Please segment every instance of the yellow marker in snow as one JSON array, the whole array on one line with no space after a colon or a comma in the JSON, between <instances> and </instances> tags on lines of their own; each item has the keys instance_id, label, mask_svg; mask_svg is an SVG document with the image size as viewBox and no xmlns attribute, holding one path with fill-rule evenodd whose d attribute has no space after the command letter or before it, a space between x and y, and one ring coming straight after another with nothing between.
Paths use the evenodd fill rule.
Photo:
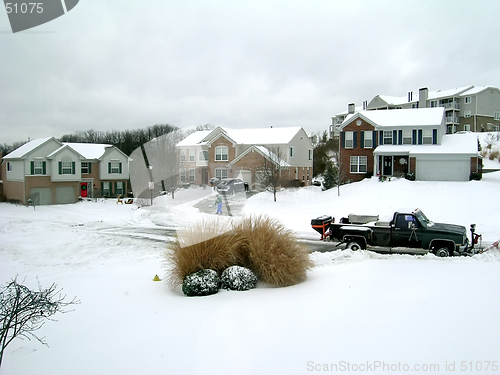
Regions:
<instances>
[{"instance_id":1,"label":"yellow marker in snow","mask_svg":"<svg viewBox=\"0 0 500 375\"><path fill-rule=\"evenodd\" d=\"M158 275L155 275L154 279L153 277L153 281L161 281L161 280Z\"/></svg>"}]
</instances>

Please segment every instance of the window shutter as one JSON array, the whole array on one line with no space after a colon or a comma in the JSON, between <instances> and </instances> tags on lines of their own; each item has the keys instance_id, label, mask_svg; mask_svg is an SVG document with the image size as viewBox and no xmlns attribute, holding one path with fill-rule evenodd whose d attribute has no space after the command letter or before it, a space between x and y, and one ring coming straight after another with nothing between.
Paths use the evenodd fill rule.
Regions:
<instances>
[{"instance_id":1,"label":"window shutter","mask_svg":"<svg viewBox=\"0 0 500 375\"><path fill-rule=\"evenodd\" d=\"M115 180L114 185L114 191L116 194L117 190L117 183Z\"/></svg>"},{"instance_id":2,"label":"window shutter","mask_svg":"<svg viewBox=\"0 0 500 375\"><path fill-rule=\"evenodd\" d=\"M354 132L353 133L353 148L356 148L357 146L357 134L358 132L356 131Z\"/></svg>"},{"instance_id":3,"label":"window shutter","mask_svg":"<svg viewBox=\"0 0 500 375\"><path fill-rule=\"evenodd\" d=\"M412 130L412 144L415 145L417 144L417 130L413 129L415 130Z\"/></svg>"},{"instance_id":4,"label":"window shutter","mask_svg":"<svg viewBox=\"0 0 500 375\"><path fill-rule=\"evenodd\" d=\"M418 131L418 143L419 145L423 144L423 138L422 131L420 128Z\"/></svg>"},{"instance_id":5,"label":"window shutter","mask_svg":"<svg viewBox=\"0 0 500 375\"><path fill-rule=\"evenodd\" d=\"M45 176L46 172L46 163L44 160L42 163L42 172Z\"/></svg>"},{"instance_id":6,"label":"window shutter","mask_svg":"<svg viewBox=\"0 0 500 375\"><path fill-rule=\"evenodd\" d=\"M111 174L111 162L109 162L108 165L108 174Z\"/></svg>"},{"instance_id":7,"label":"window shutter","mask_svg":"<svg viewBox=\"0 0 500 375\"><path fill-rule=\"evenodd\" d=\"M395 145L399 144L397 142L397 130L393 130L393 140L392 144Z\"/></svg>"},{"instance_id":8,"label":"window shutter","mask_svg":"<svg viewBox=\"0 0 500 375\"><path fill-rule=\"evenodd\" d=\"M122 164L120 161L119 166L119 172L121 175L122 171Z\"/></svg>"},{"instance_id":9,"label":"window shutter","mask_svg":"<svg viewBox=\"0 0 500 375\"><path fill-rule=\"evenodd\" d=\"M74 162L72 162L72 174L75 174L76 167L76 163Z\"/></svg>"},{"instance_id":10,"label":"window shutter","mask_svg":"<svg viewBox=\"0 0 500 375\"><path fill-rule=\"evenodd\" d=\"M92 163L90 162L88 162L88 172L90 175L91 171L91 167Z\"/></svg>"},{"instance_id":11,"label":"window shutter","mask_svg":"<svg viewBox=\"0 0 500 375\"><path fill-rule=\"evenodd\" d=\"M398 144L401 145L402 145L402 139L403 137L402 132L403 134L402 130L399 130L398 133Z\"/></svg>"},{"instance_id":12,"label":"window shutter","mask_svg":"<svg viewBox=\"0 0 500 375\"><path fill-rule=\"evenodd\" d=\"M30 163L31 175L34 175L34 161L31 161Z\"/></svg>"},{"instance_id":13,"label":"window shutter","mask_svg":"<svg viewBox=\"0 0 500 375\"><path fill-rule=\"evenodd\" d=\"M364 148L364 131L361 131L360 136L360 147L363 148Z\"/></svg>"},{"instance_id":14,"label":"window shutter","mask_svg":"<svg viewBox=\"0 0 500 375\"><path fill-rule=\"evenodd\" d=\"M383 142L383 130L382 130L380 131L379 132L379 144L381 145L385 144Z\"/></svg>"},{"instance_id":15,"label":"window shutter","mask_svg":"<svg viewBox=\"0 0 500 375\"><path fill-rule=\"evenodd\" d=\"M376 148L377 146L377 131L373 131L372 140L373 144L373 148Z\"/></svg>"},{"instance_id":16,"label":"window shutter","mask_svg":"<svg viewBox=\"0 0 500 375\"><path fill-rule=\"evenodd\" d=\"M60 162L62 161L58 162L58 169L60 176L62 173L62 162Z\"/></svg>"},{"instance_id":17,"label":"window shutter","mask_svg":"<svg viewBox=\"0 0 500 375\"><path fill-rule=\"evenodd\" d=\"M341 132L341 147L344 148L345 148L345 132Z\"/></svg>"},{"instance_id":18,"label":"window shutter","mask_svg":"<svg viewBox=\"0 0 500 375\"><path fill-rule=\"evenodd\" d=\"M432 142L433 144L437 144L437 129L433 129L433 138Z\"/></svg>"}]
</instances>

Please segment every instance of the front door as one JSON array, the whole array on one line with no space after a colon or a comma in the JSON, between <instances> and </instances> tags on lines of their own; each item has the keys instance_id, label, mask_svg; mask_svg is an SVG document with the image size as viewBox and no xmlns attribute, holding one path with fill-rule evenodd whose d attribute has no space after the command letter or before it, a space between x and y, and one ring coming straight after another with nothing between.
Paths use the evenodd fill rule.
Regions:
<instances>
[{"instance_id":1,"label":"front door","mask_svg":"<svg viewBox=\"0 0 500 375\"><path fill-rule=\"evenodd\" d=\"M391 156L383 156L383 175L386 176L391 176L393 173L393 157Z\"/></svg>"},{"instance_id":2,"label":"front door","mask_svg":"<svg viewBox=\"0 0 500 375\"><path fill-rule=\"evenodd\" d=\"M88 183L86 182L81 182L80 185L80 195L83 199L84 198L88 197Z\"/></svg>"}]
</instances>

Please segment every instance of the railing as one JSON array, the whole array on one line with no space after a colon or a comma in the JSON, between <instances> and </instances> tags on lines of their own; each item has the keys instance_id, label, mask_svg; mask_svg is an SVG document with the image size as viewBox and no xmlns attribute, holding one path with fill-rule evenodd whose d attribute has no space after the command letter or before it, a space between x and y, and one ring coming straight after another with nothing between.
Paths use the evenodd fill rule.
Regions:
<instances>
[{"instance_id":1,"label":"railing","mask_svg":"<svg viewBox=\"0 0 500 375\"><path fill-rule=\"evenodd\" d=\"M438 106L446 108L447 109L459 109L459 103L442 103Z\"/></svg>"},{"instance_id":2,"label":"railing","mask_svg":"<svg viewBox=\"0 0 500 375\"><path fill-rule=\"evenodd\" d=\"M447 116L446 119L446 123L448 124L452 123L454 124L458 124L459 122L459 118L455 116Z\"/></svg>"}]
</instances>

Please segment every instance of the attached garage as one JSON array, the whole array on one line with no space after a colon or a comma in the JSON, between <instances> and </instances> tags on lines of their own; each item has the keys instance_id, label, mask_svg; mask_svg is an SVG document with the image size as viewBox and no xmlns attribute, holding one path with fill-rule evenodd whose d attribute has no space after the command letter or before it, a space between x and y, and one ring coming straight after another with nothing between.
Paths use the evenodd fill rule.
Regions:
<instances>
[{"instance_id":1,"label":"attached garage","mask_svg":"<svg viewBox=\"0 0 500 375\"><path fill-rule=\"evenodd\" d=\"M447 159L444 155L439 158L429 159L417 158L416 163L416 179L422 181L468 181L470 176L470 167L471 163L470 158L466 159Z\"/></svg>"},{"instance_id":2,"label":"attached garage","mask_svg":"<svg viewBox=\"0 0 500 375\"><path fill-rule=\"evenodd\" d=\"M57 187L55 188L56 198L56 204L71 204L76 202L75 186L66 186L64 187Z\"/></svg>"},{"instance_id":3,"label":"attached garage","mask_svg":"<svg viewBox=\"0 0 500 375\"><path fill-rule=\"evenodd\" d=\"M34 187L30 189L30 197L35 205L51 205L52 203L52 188L48 187Z\"/></svg>"}]
</instances>

